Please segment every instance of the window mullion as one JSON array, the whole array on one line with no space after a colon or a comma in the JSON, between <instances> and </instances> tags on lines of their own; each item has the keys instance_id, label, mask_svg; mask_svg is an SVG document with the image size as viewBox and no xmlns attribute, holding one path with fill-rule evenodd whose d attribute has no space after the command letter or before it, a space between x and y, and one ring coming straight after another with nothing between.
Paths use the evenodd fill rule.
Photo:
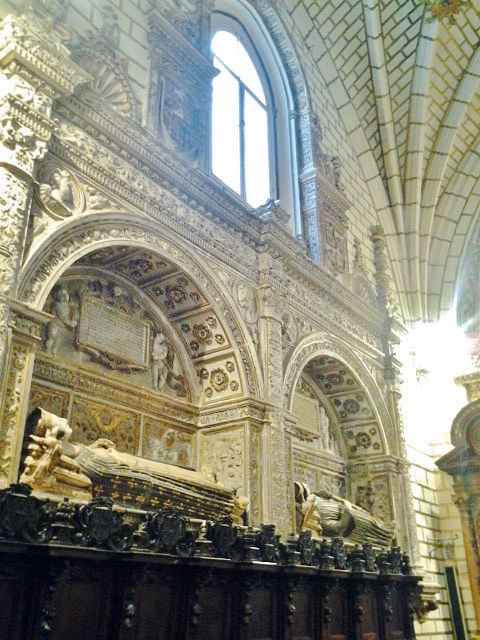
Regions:
<instances>
[{"instance_id":1,"label":"window mullion","mask_svg":"<svg viewBox=\"0 0 480 640\"><path fill-rule=\"evenodd\" d=\"M246 198L246 186L245 153L245 90L242 82L239 82L239 119L240 141L240 163L241 185L241 194L244 199Z\"/></svg>"}]
</instances>

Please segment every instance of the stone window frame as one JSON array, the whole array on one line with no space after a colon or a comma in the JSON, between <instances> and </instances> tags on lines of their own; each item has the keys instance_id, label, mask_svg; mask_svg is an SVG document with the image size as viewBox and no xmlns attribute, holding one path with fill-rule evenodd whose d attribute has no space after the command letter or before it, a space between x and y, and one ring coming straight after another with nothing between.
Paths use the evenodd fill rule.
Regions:
<instances>
[{"instance_id":1,"label":"stone window frame","mask_svg":"<svg viewBox=\"0 0 480 640\"><path fill-rule=\"evenodd\" d=\"M295 129L295 117L296 113L293 93L288 80L287 71L282 63L280 55L269 33L256 10L242 0L234 2L227 0L218 0L211 16L210 40L217 31L225 30L237 36L249 55L260 77L266 95L269 124L271 199L280 201L280 206L290 215L289 226L292 234L296 236L302 233L300 208L299 171L297 160L297 145ZM212 173L212 177L223 185L223 182Z\"/></svg>"}]
</instances>

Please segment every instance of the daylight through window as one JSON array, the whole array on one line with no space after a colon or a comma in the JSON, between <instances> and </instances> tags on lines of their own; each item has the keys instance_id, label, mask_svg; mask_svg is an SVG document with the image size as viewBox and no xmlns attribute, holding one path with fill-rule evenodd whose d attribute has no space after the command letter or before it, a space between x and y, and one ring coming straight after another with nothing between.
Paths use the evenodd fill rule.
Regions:
<instances>
[{"instance_id":1,"label":"daylight through window","mask_svg":"<svg viewBox=\"0 0 480 640\"><path fill-rule=\"evenodd\" d=\"M245 48L235 35L226 31L218 31L212 39L212 51L214 55L214 65L220 71L213 82L212 113L212 172L241 196L249 205L256 207L266 202L270 195L269 162L268 117L266 98L259 76L252 61Z\"/></svg>"}]
</instances>

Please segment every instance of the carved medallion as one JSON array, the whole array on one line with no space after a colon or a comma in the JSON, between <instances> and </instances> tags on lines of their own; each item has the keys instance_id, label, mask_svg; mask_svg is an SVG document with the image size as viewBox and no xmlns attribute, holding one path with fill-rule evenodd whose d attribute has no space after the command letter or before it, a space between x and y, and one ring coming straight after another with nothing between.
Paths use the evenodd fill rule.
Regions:
<instances>
[{"instance_id":1,"label":"carved medallion","mask_svg":"<svg viewBox=\"0 0 480 640\"><path fill-rule=\"evenodd\" d=\"M66 218L76 214L80 213L84 206L84 196L79 184L75 177L63 167L54 163L44 163L40 169L38 175L38 184L35 194L37 200L41 207L45 211L53 218L57 220Z\"/></svg>"}]
</instances>

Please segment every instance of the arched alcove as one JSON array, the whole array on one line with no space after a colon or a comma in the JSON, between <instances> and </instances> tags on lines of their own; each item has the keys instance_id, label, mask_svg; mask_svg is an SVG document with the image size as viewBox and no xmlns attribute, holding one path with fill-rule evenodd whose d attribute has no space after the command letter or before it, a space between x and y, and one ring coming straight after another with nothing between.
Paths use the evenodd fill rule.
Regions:
<instances>
[{"instance_id":1,"label":"arched alcove","mask_svg":"<svg viewBox=\"0 0 480 640\"><path fill-rule=\"evenodd\" d=\"M381 393L372 375L357 355L346 348L342 341L326 334L313 334L297 346L287 367L284 390L286 407L294 416L294 425L290 427L293 479L306 483L311 491L326 491L354 502L388 525L394 520L397 507L394 503L395 480L390 472L393 444L389 439L392 429Z\"/></svg>"},{"instance_id":2,"label":"arched alcove","mask_svg":"<svg viewBox=\"0 0 480 640\"><path fill-rule=\"evenodd\" d=\"M126 222L127 214L110 212L63 223L60 229L35 247L23 269L19 289L21 302L51 315L46 323L37 348L28 403L69 419L75 440L87 445L99 438L112 439L120 450L154 460L197 469L205 462L222 461L223 449L234 446L235 477L231 478L231 467L220 470L220 481L229 480L249 492L249 413L233 412L214 433L212 425L222 408L248 404L251 397L259 397L261 386L252 337L247 326L257 314L253 289L248 289L254 298L245 306L245 283L228 288L210 276L211 266L193 258L187 246L180 246L133 217ZM156 336L161 336L157 368L154 361Z\"/></svg>"}]
</instances>

